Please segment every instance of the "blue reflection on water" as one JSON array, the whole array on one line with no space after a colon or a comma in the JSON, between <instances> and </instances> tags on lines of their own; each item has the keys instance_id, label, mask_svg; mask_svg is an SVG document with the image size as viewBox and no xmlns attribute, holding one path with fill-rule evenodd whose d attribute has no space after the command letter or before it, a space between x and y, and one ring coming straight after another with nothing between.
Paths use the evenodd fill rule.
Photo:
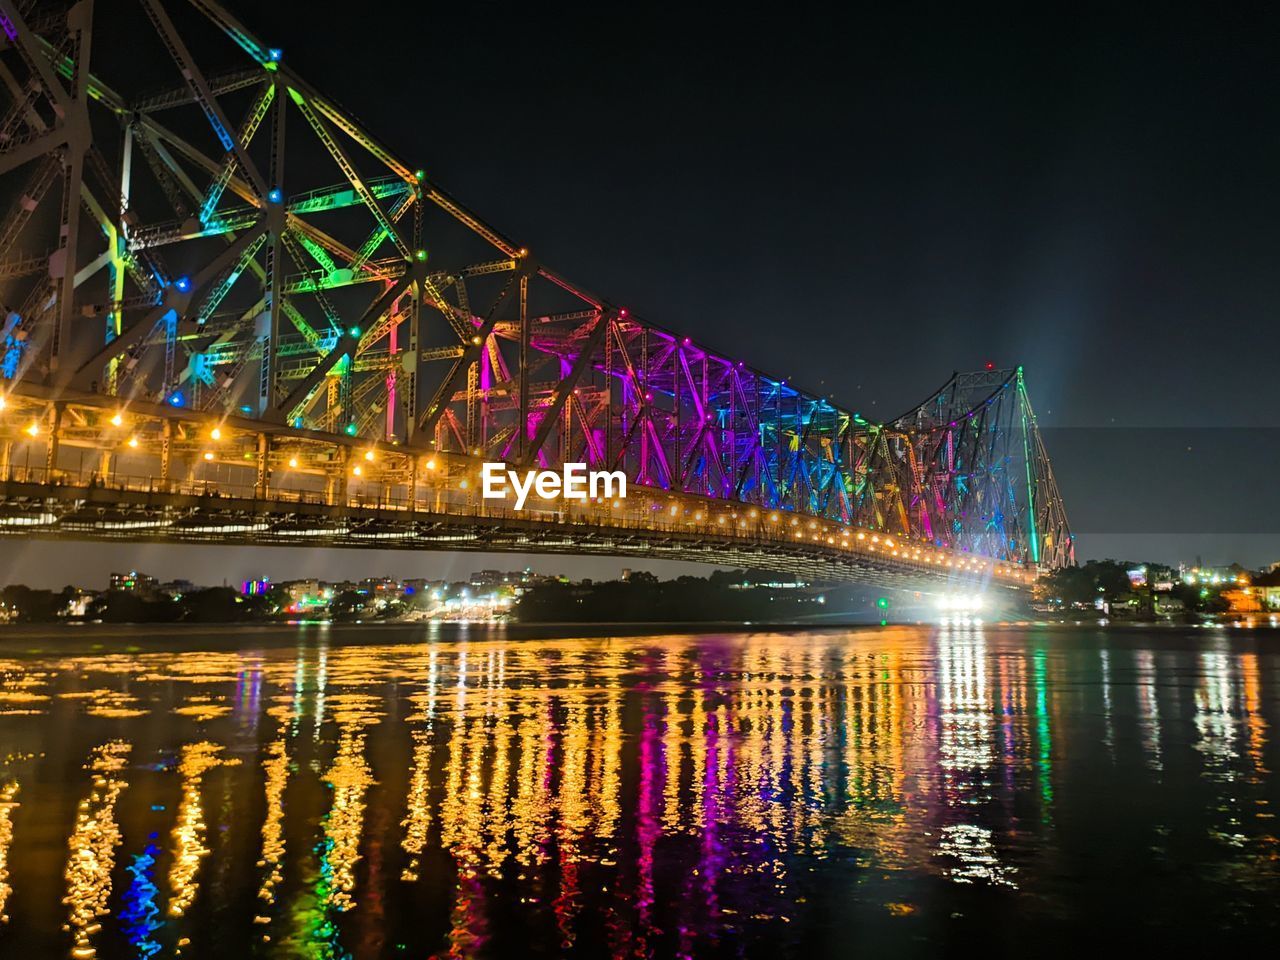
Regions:
<instances>
[{"instance_id":1,"label":"blue reflection on water","mask_svg":"<svg viewBox=\"0 0 1280 960\"><path fill-rule=\"evenodd\" d=\"M159 850L154 844L148 843L143 852L135 855L126 870L132 878L124 894L125 907L120 913L122 930L131 945L136 948L136 957L147 958L159 952L163 947L153 935L164 926L157 900L158 890L153 880L152 872Z\"/></svg>"}]
</instances>

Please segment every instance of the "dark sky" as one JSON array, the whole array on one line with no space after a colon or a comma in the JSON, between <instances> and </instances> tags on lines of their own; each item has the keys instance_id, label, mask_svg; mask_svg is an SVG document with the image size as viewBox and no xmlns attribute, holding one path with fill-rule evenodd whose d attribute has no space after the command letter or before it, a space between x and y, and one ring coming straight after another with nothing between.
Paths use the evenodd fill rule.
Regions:
<instances>
[{"instance_id":1,"label":"dark sky","mask_svg":"<svg viewBox=\"0 0 1280 960\"><path fill-rule=\"evenodd\" d=\"M1170 431L1126 445L1072 430L1054 462L1084 555L1261 563L1280 560L1280 418L1276 404L1280 375L1280 108L1276 16L1263 5L1110 5L1094 14L1072 5L1015 16L889 4L876 13L772 5L765 14L721 5L705 13L647 5L369 3L370 16L318 17L314 2L227 3L303 75L332 95L404 157L555 269L646 316L880 418L911 408L956 369L1025 364L1029 388L1054 455L1054 428L1199 428L1195 443ZM286 576L284 555L258 552L244 563Z\"/></svg>"}]
</instances>

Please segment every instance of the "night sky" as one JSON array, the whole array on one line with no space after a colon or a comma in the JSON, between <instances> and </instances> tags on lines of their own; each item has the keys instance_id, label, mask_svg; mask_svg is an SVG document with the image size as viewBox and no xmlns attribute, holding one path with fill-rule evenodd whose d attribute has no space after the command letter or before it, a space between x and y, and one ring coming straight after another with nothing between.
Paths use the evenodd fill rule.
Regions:
<instances>
[{"instance_id":1,"label":"night sky","mask_svg":"<svg viewBox=\"0 0 1280 960\"><path fill-rule=\"evenodd\" d=\"M914 406L957 369L1023 364L1083 557L1261 563L1280 560L1280 419L1276 402L1280 373L1280 105L1276 44L1280 19L1260 5L1216 5L1026 13L1025 19L890 5L879 12L717 7L713 15L642 5L558 9L552 4L364 4L375 16L318 16L313 2L227 3L301 73L344 105L395 150L553 268L647 317L883 420ZM106 566L163 564L199 579L330 571L335 574L470 572L483 558L253 551L39 545L11 550L0 563L0 580L37 569L52 579L104 580ZM535 567L599 575L622 561L534 559Z\"/></svg>"}]
</instances>

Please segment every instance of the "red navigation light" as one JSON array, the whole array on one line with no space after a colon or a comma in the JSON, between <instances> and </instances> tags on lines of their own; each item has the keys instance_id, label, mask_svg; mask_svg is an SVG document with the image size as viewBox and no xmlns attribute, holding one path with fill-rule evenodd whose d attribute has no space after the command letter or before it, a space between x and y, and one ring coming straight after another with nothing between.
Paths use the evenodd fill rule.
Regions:
<instances>
[{"instance_id":1,"label":"red navigation light","mask_svg":"<svg viewBox=\"0 0 1280 960\"><path fill-rule=\"evenodd\" d=\"M992 371L995 369L995 365L992 361L987 361L984 368L988 371Z\"/></svg>"}]
</instances>

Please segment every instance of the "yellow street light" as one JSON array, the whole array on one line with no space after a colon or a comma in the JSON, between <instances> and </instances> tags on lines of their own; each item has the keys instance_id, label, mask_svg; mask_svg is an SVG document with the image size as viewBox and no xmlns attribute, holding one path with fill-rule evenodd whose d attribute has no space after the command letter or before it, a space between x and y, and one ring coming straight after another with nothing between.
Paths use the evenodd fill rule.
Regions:
<instances>
[{"instance_id":1,"label":"yellow street light","mask_svg":"<svg viewBox=\"0 0 1280 960\"><path fill-rule=\"evenodd\" d=\"M37 437L40 431L37 421L33 421L26 430L26 433L32 437Z\"/></svg>"},{"instance_id":2,"label":"yellow street light","mask_svg":"<svg viewBox=\"0 0 1280 960\"><path fill-rule=\"evenodd\" d=\"M131 448L138 448L138 440L136 436L131 436L128 441L128 446Z\"/></svg>"},{"instance_id":3,"label":"yellow street light","mask_svg":"<svg viewBox=\"0 0 1280 960\"><path fill-rule=\"evenodd\" d=\"M288 466L292 469L296 469L298 465L298 461L296 457L292 457L288 462Z\"/></svg>"},{"instance_id":4,"label":"yellow street light","mask_svg":"<svg viewBox=\"0 0 1280 960\"><path fill-rule=\"evenodd\" d=\"M214 458L214 454L210 451L206 451L203 455L203 459L206 461L212 461Z\"/></svg>"},{"instance_id":5,"label":"yellow street light","mask_svg":"<svg viewBox=\"0 0 1280 960\"><path fill-rule=\"evenodd\" d=\"M122 425L123 421L123 417L121 413L117 412L111 417L110 422L112 425L118 427Z\"/></svg>"},{"instance_id":6,"label":"yellow street light","mask_svg":"<svg viewBox=\"0 0 1280 960\"><path fill-rule=\"evenodd\" d=\"M218 441L222 438L222 434L219 428L215 427L211 430L210 434L211 440Z\"/></svg>"}]
</instances>

